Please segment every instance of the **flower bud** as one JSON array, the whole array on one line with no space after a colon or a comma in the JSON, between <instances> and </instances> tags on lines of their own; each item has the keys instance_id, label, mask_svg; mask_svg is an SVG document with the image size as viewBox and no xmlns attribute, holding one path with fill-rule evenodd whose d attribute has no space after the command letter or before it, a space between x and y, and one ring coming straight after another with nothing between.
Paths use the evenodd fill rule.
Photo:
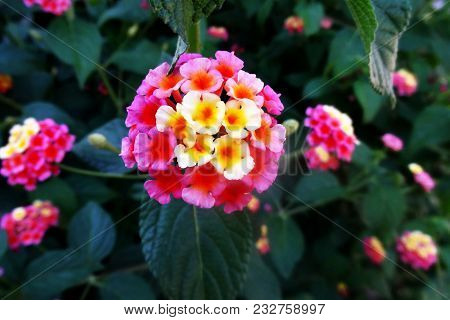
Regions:
<instances>
[{"instance_id":1,"label":"flower bud","mask_svg":"<svg viewBox=\"0 0 450 320\"><path fill-rule=\"evenodd\" d=\"M282 124L286 129L286 136L289 136L294 133L299 129L299 123L297 120L293 119L287 119L289 120L285 120Z\"/></svg>"},{"instance_id":2,"label":"flower bud","mask_svg":"<svg viewBox=\"0 0 450 320\"><path fill-rule=\"evenodd\" d=\"M139 25L137 23L135 24L134 24L130 27L128 28L127 33L128 37L130 37L130 38L135 36L139 29Z\"/></svg>"},{"instance_id":3,"label":"flower bud","mask_svg":"<svg viewBox=\"0 0 450 320\"><path fill-rule=\"evenodd\" d=\"M108 143L108 142L105 136L101 134L97 133L93 133L88 136L88 142L93 146L99 149L105 149L105 147Z\"/></svg>"},{"instance_id":4,"label":"flower bud","mask_svg":"<svg viewBox=\"0 0 450 320\"><path fill-rule=\"evenodd\" d=\"M87 137L89 144L98 149L101 149L110 151L114 153L120 153L120 150L119 150L108 141L106 137L102 134L98 133L92 133Z\"/></svg>"},{"instance_id":5,"label":"flower bud","mask_svg":"<svg viewBox=\"0 0 450 320\"><path fill-rule=\"evenodd\" d=\"M38 30L34 29L30 29L29 31L29 35L36 41L38 41L42 40L42 36L40 32Z\"/></svg>"}]
</instances>

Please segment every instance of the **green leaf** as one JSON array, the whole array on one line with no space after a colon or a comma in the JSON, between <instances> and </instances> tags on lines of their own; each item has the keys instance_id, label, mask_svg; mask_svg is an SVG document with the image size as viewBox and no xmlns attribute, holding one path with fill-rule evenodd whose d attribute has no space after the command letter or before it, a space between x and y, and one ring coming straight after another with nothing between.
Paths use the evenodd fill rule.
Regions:
<instances>
[{"instance_id":1,"label":"green leaf","mask_svg":"<svg viewBox=\"0 0 450 320\"><path fill-rule=\"evenodd\" d=\"M78 18L74 20L67 21L63 16L52 21L49 27L49 32L44 39L48 47L59 59L73 67L79 84L82 88L88 77L96 68L99 62L102 43L102 38L96 25Z\"/></svg>"},{"instance_id":2,"label":"green leaf","mask_svg":"<svg viewBox=\"0 0 450 320\"><path fill-rule=\"evenodd\" d=\"M171 29L181 37L185 43L188 43L187 34L188 30L194 23L198 22L201 18L209 16L210 13L216 9L220 8L225 0L203 0L199 1L195 0L149 0L155 12L165 23L169 25Z\"/></svg>"},{"instance_id":3,"label":"green leaf","mask_svg":"<svg viewBox=\"0 0 450 320\"><path fill-rule=\"evenodd\" d=\"M248 275L244 287L243 294L247 300L279 300L282 298L280 284L276 276L266 265L259 255L256 250L253 250L250 258Z\"/></svg>"},{"instance_id":4,"label":"green leaf","mask_svg":"<svg viewBox=\"0 0 450 320\"><path fill-rule=\"evenodd\" d=\"M70 246L75 249L79 249L79 251L85 255L88 261L99 262L111 252L115 243L116 233L113 223L108 213L101 207L94 202L89 202L73 217L69 226L68 235L68 241Z\"/></svg>"},{"instance_id":5,"label":"green leaf","mask_svg":"<svg viewBox=\"0 0 450 320\"><path fill-rule=\"evenodd\" d=\"M424 147L432 145L438 145L450 141L450 136L448 132L450 125L450 110L448 107L440 106L431 106L425 108L416 118L414 122L411 138L409 144L409 150L416 151Z\"/></svg>"},{"instance_id":6,"label":"green leaf","mask_svg":"<svg viewBox=\"0 0 450 320\"><path fill-rule=\"evenodd\" d=\"M366 52L370 52L370 47L375 37L375 31L377 27L377 23L375 13L370 0L346 0L347 5L349 8L353 18L355 20L358 30L363 41Z\"/></svg>"},{"instance_id":7,"label":"green leaf","mask_svg":"<svg viewBox=\"0 0 450 320\"><path fill-rule=\"evenodd\" d=\"M38 61L39 61L35 55L33 55L31 51L27 51L23 49L17 48L6 43L0 44L0 70L4 73L12 75L29 75L30 72L37 69ZM14 63L10 62L14 61Z\"/></svg>"},{"instance_id":8,"label":"green leaf","mask_svg":"<svg viewBox=\"0 0 450 320\"><path fill-rule=\"evenodd\" d=\"M69 250L58 250L56 251L50 251L46 252L41 256L31 262L26 271L27 277L26 285L23 286L22 290L25 296L35 299L49 299L56 298L58 294L67 289L76 285L83 283L94 270L87 266L82 256L78 252Z\"/></svg>"},{"instance_id":9,"label":"green leaf","mask_svg":"<svg viewBox=\"0 0 450 320\"><path fill-rule=\"evenodd\" d=\"M122 160L119 155L107 150L103 150L96 148L89 143L86 136L80 142L76 143L72 151L82 160L92 167L103 172L108 172L125 173L131 170L125 167ZM128 131L124 124L124 121L120 119L115 119L108 122L102 126L92 131L91 133L99 133L104 135L111 144L119 150L121 149L121 141L123 137L127 136Z\"/></svg>"},{"instance_id":10,"label":"green leaf","mask_svg":"<svg viewBox=\"0 0 450 320\"><path fill-rule=\"evenodd\" d=\"M287 217L273 216L267 221L268 231L268 236L271 250L270 255L279 273L285 278L289 278L295 266L299 261L303 254L304 248L304 241L302 232L291 218Z\"/></svg>"},{"instance_id":11,"label":"green leaf","mask_svg":"<svg viewBox=\"0 0 450 320\"><path fill-rule=\"evenodd\" d=\"M311 80L307 82L303 90L303 96L304 98L313 99L320 97L329 92L330 86L328 86L329 82L324 78L323 77L319 77Z\"/></svg>"},{"instance_id":12,"label":"green leaf","mask_svg":"<svg viewBox=\"0 0 450 320\"><path fill-rule=\"evenodd\" d=\"M76 194L80 203L85 203L89 201L95 201L99 203L103 203L108 201L116 197L117 193L113 190L109 188L103 180L96 178L74 174L69 176L65 179L77 192Z\"/></svg>"},{"instance_id":13,"label":"green leaf","mask_svg":"<svg viewBox=\"0 0 450 320\"><path fill-rule=\"evenodd\" d=\"M113 54L110 60L111 63L116 65L120 68L126 71L130 71L139 74L146 75L149 69L155 66L160 62L161 58L161 48L155 44L147 40L141 40L132 48L124 49L117 52Z\"/></svg>"},{"instance_id":14,"label":"green leaf","mask_svg":"<svg viewBox=\"0 0 450 320\"><path fill-rule=\"evenodd\" d=\"M399 188L392 185L381 185L377 184L372 186L363 198L362 209L362 217L367 226L373 230L381 228L389 230L395 229L403 219L406 209L406 200L404 195Z\"/></svg>"},{"instance_id":15,"label":"green leaf","mask_svg":"<svg viewBox=\"0 0 450 320\"><path fill-rule=\"evenodd\" d=\"M364 116L363 117L364 122L369 122L373 120L379 111L383 103L383 97L378 94L371 86L367 81L363 81L359 80L354 83L353 86L354 93L359 103L362 107Z\"/></svg>"},{"instance_id":16,"label":"green leaf","mask_svg":"<svg viewBox=\"0 0 450 320\"><path fill-rule=\"evenodd\" d=\"M411 13L411 8L408 0L372 0L378 24L375 35L375 38L370 47L369 63L370 73L370 77L372 84L377 91L384 95L388 95L391 99L391 103L395 105L395 96L392 83L392 74L395 70L397 55L399 38L408 25Z\"/></svg>"},{"instance_id":17,"label":"green leaf","mask_svg":"<svg viewBox=\"0 0 450 320\"><path fill-rule=\"evenodd\" d=\"M172 71L176 64L176 63L181 55L187 51L187 43L180 37L178 37L177 42L176 50L174 56L172 60L171 67L171 71Z\"/></svg>"},{"instance_id":18,"label":"green leaf","mask_svg":"<svg viewBox=\"0 0 450 320\"><path fill-rule=\"evenodd\" d=\"M8 248L8 240L6 232L2 229L0 229L0 260L2 257L6 252Z\"/></svg>"},{"instance_id":19,"label":"green leaf","mask_svg":"<svg viewBox=\"0 0 450 320\"><path fill-rule=\"evenodd\" d=\"M78 134L82 133L86 129L83 123L75 120L68 114L65 111L51 103L45 102L33 102L24 106L23 111L23 118L32 117L38 120L43 120L47 118L51 118L56 122L60 124L66 124L70 129L71 133Z\"/></svg>"},{"instance_id":20,"label":"green leaf","mask_svg":"<svg viewBox=\"0 0 450 320\"><path fill-rule=\"evenodd\" d=\"M158 280L161 287L167 296L174 299L233 299L242 287L247 270L252 242L251 227L249 219L246 213L225 214L213 209L208 210L198 209L179 200L173 200L167 205L161 206L154 201L150 201L143 209L140 216L140 232L145 259L149 263L150 269Z\"/></svg>"},{"instance_id":21,"label":"green leaf","mask_svg":"<svg viewBox=\"0 0 450 320\"><path fill-rule=\"evenodd\" d=\"M53 178L49 180L37 185L37 188L33 191L29 193L30 200L47 200L51 201L54 205L58 206L63 213L71 213L75 211L78 205L76 196L75 192L71 186L66 182L62 179L58 178Z\"/></svg>"},{"instance_id":22,"label":"green leaf","mask_svg":"<svg viewBox=\"0 0 450 320\"><path fill-rule=\"evenodd\" d=\"M324 10L322 4L315 2L314 3L308 4L301 3L295 7L295 12L299 17L303 18L304 24L304 31L305 35L309 36L314 34L320 30L320 23L324 15Z\"/></svg>"},{"instance_id":23,"label":"green leaf","mask_svg":"<svg viewBox=\"0 0 450 320\"><path fill-rule=\"evenodd\" d=\"M143 22L147 21L152 18L151 10L145 10L140 7L141 0L120 0L113 6L103 12L99 19L98 24L101 25L110 20L115 19L132 22Z\"/></svg>"},{"instance_id":24,"label":"green leaf","mask_svg":"<svg viewBox=\"0 0 450 320\"><path fill-rule=\"evenodd\" d=\"M348 28L344 28L336 34L331 43L328 61L328 67L332 67L334 77L335 76L342 76L354 71L356 69L362 65L365 60L364 55L364 48L355 31Z\"/></svg>"},{"instance_id":25,"label":"green leaf","mask_svg":"<svg viewBox=\"0 0 450 320\"><path fill-rule=\"evenodd\" d=\"M363 142L361 142L356 146L352 159L352 163L356 164L360 166L365 167L372 162L374 156L374 152L373 151L368 145Z\"/></svg>"},{"instance_id":26,"label":"green leaf","mask_svg":"<svg viewBox=\"0 0 450 320\"><path fill-rule=\"evenodd\" d=\"M295 188L295 193L300 200L310 206L312 206L326 203L336 199L343 195L344 191L336 177L332 173L325 171L312 171L314 172L310 175L302 177L298 183Z\"/></svg>"},{"instance_id":27,"label":"green leaf","mask_svg":"<svg viewBox=\"0 0 450 320\"><path fill-rule=\"evenodd\" d=\"M105 278L100 288L100 295L102 299L107 300L151 300L155 299L155 295L145 279L130 273L121 272L117 272L109 275Z\"/></svg>"}]
</instances>

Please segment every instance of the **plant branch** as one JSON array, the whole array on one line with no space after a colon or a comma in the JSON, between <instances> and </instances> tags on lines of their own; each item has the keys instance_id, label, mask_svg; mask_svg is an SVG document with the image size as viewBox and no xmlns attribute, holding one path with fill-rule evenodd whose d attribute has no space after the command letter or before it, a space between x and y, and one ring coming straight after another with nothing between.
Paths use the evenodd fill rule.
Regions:
<instances>
[{"instance_id":1,"label":"plant branch","mask_svg":"<svg viewBox=\"0 0 450 320\"><path fill-rule=\"evenodd\" d=\"M12 108L17 111L22 112L22 106L18 103L15 101L1 94L0 95L0 102Z\"/></svg>"},{"instance_id":2,"label":"plant branch","mask_svg":"<svg viewBox=\"0 0 450 320\"><path fill-rule=\"evenodd\" d=\"M115 106L117 111L117 114L120 118L123 114L123 110L121 101L118 97L113 89L109 80L103 68L98 66L97 70L102 81L108 90L109 95Z\"/></svg>"},{"instance_id":3,"label":"plant branch","mask_svg":"<svg viewBox=\"0 0 450 320\"><path fill-rule=\"evenodd\" d=\"M187 51L191 53L201 53L202 47L200 33L200 22L196 22L189 27L187 34L188 45L188 49Z\"/></svg>"},{"instance_id":4,"label":"plant branch","mask_svg":"<svg viewBox=\"0 0 450 320\"><path fill-rule=\"evenodd\" d=\"M141 175L132 175L124 174L108 173L90 170L82 169L70 166L63 164L59 164L60 168L68 172L70 172L83 175L96 177L103 178L119 179L132 180L144 180L148 178L147 176Z\"/></svg>"}]
</instances>

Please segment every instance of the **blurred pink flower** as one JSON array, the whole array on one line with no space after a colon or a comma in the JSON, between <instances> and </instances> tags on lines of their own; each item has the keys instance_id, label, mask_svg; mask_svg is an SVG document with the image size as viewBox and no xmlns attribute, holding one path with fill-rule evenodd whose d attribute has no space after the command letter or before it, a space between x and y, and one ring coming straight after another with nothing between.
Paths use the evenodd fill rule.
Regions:
<instances>
[{"instance_id":1,"label":"blurred pink flower","mask_svg":"<svg viewBox=\"0 0 450 320\"><path fill-rule=\"evenodd\" d=\"M332 27L333 23L333 22L332 18L328 17L323 17L320 22L321 28L326 29L330 29Z\"/></svg>"},{"instance_id":2,"label":"blurred pink flower","mask_svg":"<svg viewBox=\"0 0 450 320\"><path fill-rule=\"evenodd\" d=\"M224 40L222 41L227 41L229 37L229 34L226 28L224 27L214 26L210 26L207 31L207 32L210 36L214 38Z\"/></svg>"},{"instance_id":3,"label":"blurred pink flower","mask_svg":"<svg viewBox=\"0 0 450 320\"><path fill-rule=\"evenodd\" d=\"M284 27L290 34L297 33L302 33L304 28L304 23L303 19L297 16L291 16L287 18L286 18L284 22Z\"/></svg>"},{"instance_id":4,"label":"blurred pink flower","mask_svg":"<svg viewBox=\"0 0 450 320\"><path fill-rule=\"evenodd\" d=\"M355 136L351 118L334 107L326 105L318 105L314 108L307 108L306 113L305 125L311 129L307 137L307 141L310 148L306 151L305 156L311 169L317 169L326 170L330 169L334 170L339 167L339 160L350 162L355 148L358 143L356 136Z\"/></svg>"},{"instance_id":5,"label":"blurred pink flower","mask_svg":"<svg viewBox=\"0 0 450 320\"><path fill-rule=\"evenodd\" d=\"M419 165L415 163L411 163L408 167L412 174L413 174L415 182L421 186L425 192L431 192L435 187L435 182L428 172L427 172Z\"/></svg>"},{"instance_id":6,"label":"blurred pink flower","mask_svg":"<svg viewBox=\"0 0 450 320\"><path fill-rule=\"evenodd\" d=\"M59 209L51 203L47 201L35 201L31 205L24 207L19 207L8 213L3 216L0 221L0 228L4 229L8 238L8 243L11 249L17 249L21 246L27 246L40 244L48 228L57 225L59 218Z\"/></svg>"},{"instance_id":7,"label":"blurred pink flower","mask_svg":"<svg viewBox=\"0 0 450 320\"><path fill-rule=\"evenodd\" d=\"M403 148L403 141L398 137L390 133L387 133L382 136L382 141L386 147L394 151L401 151Z\"/></svg>"},{"instance_id":8,"label":"blurred pink flower","mask_svg":"<svg viewBox=\"0 0 450 320\"><path fill-rule=\"evenodd\" d=\"M413 95L416 91L417 90L418 82L416 76L410 72L404 69L397 70L399 71L393 73L393 86L397 89L399 97L400 96L409 96Z\"/></svg>"},{"instance_id":9,"label":"blurred pink flower","mask_svg":"<svg viewBox=\"0 0 450 320\"><path fill-rule=\"evenodd\" d=\"M420 269L427 270L436 263L438 255L438 250L436 245L430 236L419 231L405 231L399 239L398 237L396 248L402 262L410 265L414 269Z\"/></svg>"},{"instance_id":10,"label":"blurred pink flower","mask_svg":"<svg viewBox=\"0 0 450 320\"><path fill-rule=\"evenodd\" d=\"M363 239L364 244L363 245L365 254L374 264L379 265L385 260L386 256L386 254L383 246L379 239L376 237L370 236L372 237L367 237Z\"/></svg>"},{"instance_id":11,"label":"blurred pink flower","mask_svg":"<svg viewBox=\"0 0 450 320\"><path fill-rule=\"evenodd\" d=\"M27 191L34 190L38 181L43 181L49 178L50 176L59 174L59 168L57 164L62 161L66 153L72 149L75 137L69 133L68 127L64 124L60 125L55 123L52 119L46 119L39 122L33 118L27 118L22 125L17 124L11 128L8 144L0 149L0 159L2 159L2 165L0 170L0 174L8 178L9 185L23 185Z\"/></svg>"}]
</instances>

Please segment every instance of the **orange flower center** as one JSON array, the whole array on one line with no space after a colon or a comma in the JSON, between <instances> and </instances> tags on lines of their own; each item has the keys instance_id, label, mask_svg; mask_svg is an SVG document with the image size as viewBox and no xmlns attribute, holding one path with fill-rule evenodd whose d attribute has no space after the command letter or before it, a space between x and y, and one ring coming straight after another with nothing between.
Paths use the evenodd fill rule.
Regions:
<instances>
[{"instance_id":1,"label":"orange flower center","mask_svg":"<svg viewBox=\"0 0 450 320\"><path fill-rule=\"evenodd\" d=\"M159 84L160 88L164 90L166 90L174 87L182 78L182 76L178 74L170 74L172 75L168 75L162 78Z\"/></svg>"},{"instance_id":2,"label":"orange flower center","mask_svg":"<svg viewBox=\"0 0 450 320\"><path fill-rule=\"evenodd\" d=\"M193 74L191 80L191 88L194 90L206 90L210 88L214 85L214 77L208 73L203 70Z\"/></svg>"},{"instance_id":3,"label":"orange flower center","mask_svg":"<svg viewBox=\"0 0 450 320\"><path fill-rule=\"evenodd\" d=\"M249 99L253 99L254 97L254 93L246 86L242 84L237 84L234 88L234 94L237 99L242 99L246 98Z\"/></svg>"},{"instance_id":4,"label":"orange flower center","mask_svg":"<svg viewBox=\"0 0 450 320\"><path fill-rule=\"evenodd\" d=\"M234 71L233 68L228 65L224 64L218 64L216 68L216 70L220 72L224 78L225 77L229 78L232 77L234 75Z\"/></svg>"}]
</instances>

